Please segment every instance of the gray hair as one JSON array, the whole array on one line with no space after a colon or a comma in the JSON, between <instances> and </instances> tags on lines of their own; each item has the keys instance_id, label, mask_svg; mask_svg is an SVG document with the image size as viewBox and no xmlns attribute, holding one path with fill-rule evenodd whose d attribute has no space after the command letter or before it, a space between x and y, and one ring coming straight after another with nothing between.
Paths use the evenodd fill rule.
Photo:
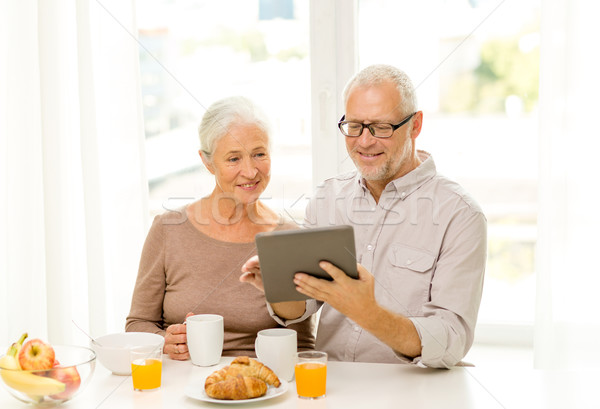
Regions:
<instances>
[{"instance_id":1,"label":"gray hair","mask_svg":"<svg viewBox=\"0 0 600 409\"><path fill-rule=\"evenodd\" d=\"M217 101L210 105L203 116L200 124L198 130L200 141L200 148L206 157L207 160L212 161L212 157L217 142L235 125L255 125L260 129L265 132L269 141L269 149L270 147L270 125L267 117L261 109L256 104L246 97L238 96L232 96Z\"/></svg>"},{"instance_id":2,"label":"gray hair","mask_svg":"<svg viewBox=\"0 0 600 409\"><path fill-rule=\"evenodd\" d=\"M401 98L401 110L407 114L417 111L417 99L415 90L411 80L405 72L393 66L382 64L377 64L366 67L352 77L345 87L343 93L343 97L344 105L346 105L350 91L353 87L360 86L366 86L379 84L383 82L390 81L395 84Z\"/></svg>"}]
</instances>

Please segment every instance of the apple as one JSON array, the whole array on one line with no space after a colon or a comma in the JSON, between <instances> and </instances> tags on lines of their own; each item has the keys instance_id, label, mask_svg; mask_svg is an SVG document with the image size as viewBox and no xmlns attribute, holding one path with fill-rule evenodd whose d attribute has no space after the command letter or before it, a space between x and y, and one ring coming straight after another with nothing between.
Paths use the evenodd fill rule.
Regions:
<instances>
[{"instance_id":1,"label":"apple","mask_svg":"<svg viewBox=\"0 0 600 409\"><path fill-rule=\"evenodd\" d=\"M46 343L39 339L33 339L26 342L21 348L18 355L18 359L21 369L26 370L46 370L52 368L55 360L55 354L54 350L50 344Z\"/></svg>"},{"instance_id":2,"label":"apple","mask_svg":"<svg viewBox=\"0 0 600 409\"><path fill-rule=\"evenodd\" d=\"M55 360L55 367L48 371L46 376L52 378L61 382L65 384L65 390L58 394L51 395L51 398L58 399L67 399L71 397L78 389L81 383L81 379L76 367L72 366L61 368L59 363Z\"/></svg>"}]
</instances>

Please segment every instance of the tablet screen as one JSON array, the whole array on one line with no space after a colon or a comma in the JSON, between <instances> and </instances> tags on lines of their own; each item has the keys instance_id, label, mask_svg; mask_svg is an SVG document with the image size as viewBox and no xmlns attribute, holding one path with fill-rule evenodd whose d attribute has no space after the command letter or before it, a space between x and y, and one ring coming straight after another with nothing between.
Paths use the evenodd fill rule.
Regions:
<instances>
[{"instance_id":1,"label":"tablet screen","mask_svg":"<svg viewBox=\"0 0 600 409\"><path fill-rule=\"evenodd\" d=\"M331 280L330 276L317 265L322 259L331 262L353 278L358 278L355 250L354 232L352 226L334 226L328 227L295 230L275 231L258 234L255 239L259 258L266 298L269 303L288 301L307 300L309 297L296 291L293 278L297 272L304 272L322 278Z\"/></svg>"}]
</instances>

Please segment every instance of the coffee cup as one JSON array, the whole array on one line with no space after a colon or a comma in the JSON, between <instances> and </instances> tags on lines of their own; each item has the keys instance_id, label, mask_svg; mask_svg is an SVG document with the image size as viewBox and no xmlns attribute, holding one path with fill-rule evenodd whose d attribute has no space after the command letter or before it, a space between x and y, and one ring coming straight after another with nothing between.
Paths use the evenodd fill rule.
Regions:
<instances>
[{"instance_id":1,"label":"coffee cup","mask_svg":"<svg viewBox=\"0 0 600 409\"><path fill-rule=\"evenodd\" d=\"M188 317L186 321L187 343L192 363L198 366L212 366L218 364L222 354L224 338L224 322L222 316L213 314L201 314Z\"/></svg>"},{"instance_id":2,"label":"coffee cup","mask_svg":"<svg viewBox=\"0 0 600 409\"><path fill-rule=\"evenodd\" d=\"M294 375L294 369L296 361L297 345L297 334L295 330L284 328L273 328L259 331L255 343L255 350L259 361L273 370L278 377L287 381L291 381Z\"/></svg>"}]
</instances>

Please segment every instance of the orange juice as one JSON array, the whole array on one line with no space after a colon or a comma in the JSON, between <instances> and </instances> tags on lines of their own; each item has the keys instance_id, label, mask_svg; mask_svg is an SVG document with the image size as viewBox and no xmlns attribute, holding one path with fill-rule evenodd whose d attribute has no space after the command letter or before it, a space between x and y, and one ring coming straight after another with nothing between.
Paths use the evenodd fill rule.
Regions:
<instances>
[{"instance_id":1,"label":"orange juice","mask_svg":"<svg viewBox=\"0 0 600 409\"><path fill-rule=\"evenodd\" d=\"M132 373L133 387L137 390L154 389L160 387L161 383L161 374L162 364L161 360L152 358L153 359L145 359L136 360L131 363Z\"/></svg>"},{"instance_id":2,"label":"orange juice","mask_svg":"<svg viewBox=\"0 0 600 409\"><path fill-rule=\"evenodd\" d=\"M324 396L326 392L326 377L327 369L326 364L315 362L303 362L305 363L300 363L295 366L295 374L297 393L300 397L314 398Z\"/></svg>"}]
</instances>

